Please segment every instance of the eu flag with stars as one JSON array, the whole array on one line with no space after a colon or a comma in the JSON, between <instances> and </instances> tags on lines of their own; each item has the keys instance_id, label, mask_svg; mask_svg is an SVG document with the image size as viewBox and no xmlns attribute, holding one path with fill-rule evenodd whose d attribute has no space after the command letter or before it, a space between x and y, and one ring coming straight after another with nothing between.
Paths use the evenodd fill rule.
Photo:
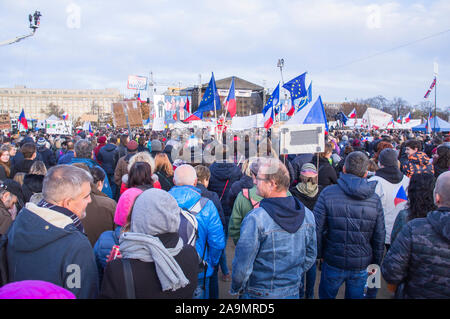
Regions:
<instances>
[{"instance_id":1,"label":"eu flag with stars","mask_svg":"<svg viewBox=\"0 0 450 319\"><path fill-rule=\"evenodd\" d=\"M307 72L306 72L301 75L291 80L283 85L283 89L284 88L290 92L291 98L293 100L307 96L307 91L305 85L305 77Z\"/></svg>"},{"instance_id":2,"label":"eu flag with stars","mask_svg":"<svg viewBox=\"0 0 450 319\"><path fill-rule=\"evenodd\" d=\"M263 109L262 113L265 115L268 110L273 107L276 115L279 112L275 112L277 111L276 105L277 106L279 102L279 94L280 84L278 84L276 88L275 88L266 104Z\"/></svg>"},{"instance_id":3,"label":"eu flag with stars","mask_svg":"<svg viewBox=\"0 0 450 319\"><path fill-rule=\"evenodd\" d=\"M212 77L200 103L199 107L196 112L200 112L198 111L204 112L214 110L216 107L216 110L220 110L221 108L220 98L217 90L214 75L212 72ZM215 102L215 107L214 104L214 100Z\"/></svg>"}]
</instances>

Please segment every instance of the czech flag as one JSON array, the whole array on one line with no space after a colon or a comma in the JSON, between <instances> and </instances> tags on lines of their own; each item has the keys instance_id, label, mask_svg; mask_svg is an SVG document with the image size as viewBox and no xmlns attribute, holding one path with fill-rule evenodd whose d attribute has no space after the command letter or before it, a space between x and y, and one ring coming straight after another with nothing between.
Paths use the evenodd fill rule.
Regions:
<instances>
[{"instance_id":1,"label":"czech flag","mask_svg":"<svg viewBox=\"0 0 450 319\"><path fill-rule=\"evenodd\" d=\"M189 122L198 120L202 120L203 116L203 112L202 111L198 111L194 113L183 121L185 122Z\"/></svg>"},{"instance_id":2,"label":"czech flag","mask_svg":"<svg viewBox=\"0 0 450 319\"><path fill-rule=\"evenodd\" d=\"M402 187L404 186L400 186L399 190L398 191L394 200L395 207L396 206L403 202L407 202L408 199L404 188Z\"/></svg>"},{"instance_id":3,"label":"czech flag","mask_svg":"<svg viewBox=\"0 0 450 319\"><path fill-rule=\"evenodd\" d=\"M269 110L268 109L264 115L264 126L267 130L273 125L274 119L274 107L271 107Z\"/></svg>"},{"instance_id":4,"label":"czech flag","mask_svg":"<svg viewBox=\"0 0 450 319\"><path fill-rule=\"evenodd\" d=\"M18 122L20 122L25 129L28 130L28 124L24 113L24 109L22 109L22 111L19 116Z\"/></svg>"},{"instance_id":5,"label":"czech flag","mask_svg":"<svg viewBox=\"0 0 450 319\"><path fill-rule=\"evenodd\" d=\"M411 119L411 117L410 112L405 116L404 121L405 119L405 123L409 123Z\"/></svg>"},{"instance_id":6,"label":"czech flag","mask_svg":"<svg viewBox=\"0 0 450 319\"><path fill-rule=\"evenodd\" d=\"M232 79L229 91L227 98L225 102L225 106L230 114L231 117L234 117L236 114L236 105L235 90L234 77L232 77Z\"/></svg>"},{"instance_id":7,"label":"czech flag","mask_svg":"<svg viewBox=\"0 0 450 319\"><path fill-rule=\"evenodd\" d=\"M402 124L403 120L402 116L399 116L397 119L397 123Z\"/></svg>"},{"instance_id":8,"label":"czech flag","mask_svg":"<svg viewBox=\"0 0 450 319\"><path fill-rule=\"evenodd\" d=\"M138 92L137 100L142 103L143 103L145 102L141 100L140 96L140 92Z\"/></svg>"},{"instance_id":9,"label":"czech flag","mask_svg":"<svg viewBox=\"0 0 450 319\"><path fill-rule=\"evenodd\" d=\"M69 114L66 113L62 114L62 117L65 122L68 118L68 115Z\"/></svg>"},{"instance_id":10,"label":"czech flag","mask_svg":"<svg viewBox=\"0 0 450 319\"><path fill-rule=\"evenodd\" d=\"M356 110L355 107L349 115L348 118L353 119L351 118L356 118Z\"/></svg>"}]
</instances>

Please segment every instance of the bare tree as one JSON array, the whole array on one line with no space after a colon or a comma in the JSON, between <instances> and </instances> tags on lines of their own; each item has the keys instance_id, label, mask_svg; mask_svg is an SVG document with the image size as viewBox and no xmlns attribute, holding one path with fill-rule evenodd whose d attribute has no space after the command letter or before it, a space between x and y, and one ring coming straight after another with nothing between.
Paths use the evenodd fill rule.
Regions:
<instances>
[{"instance_id":1,"label":"bare tree","mask_svg":"<svg viewBox=\"0 0 450 319\"><path fill-rule=\"evenodd\" d=\"M65 113L64 110L57 105L53 103L50 103L46 109L41 109L41 112L48 116L54 115L60 118L62 118L62 115Z\"/></svg>"}]
</instances>

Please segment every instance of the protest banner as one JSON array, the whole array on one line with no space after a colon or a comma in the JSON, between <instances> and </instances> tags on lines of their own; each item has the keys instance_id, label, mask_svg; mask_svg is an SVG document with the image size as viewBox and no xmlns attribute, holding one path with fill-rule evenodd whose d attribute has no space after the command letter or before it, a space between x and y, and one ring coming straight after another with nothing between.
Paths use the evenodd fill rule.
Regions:
<instances>
[{"instance_id":1,"label":"protest banner","mask_svg":"<svg viewBox=\"0 0 450 319\"><path fill-rule=\"evenodd\" d=\"M130 75L128 77L127 87L128 89L139 90L146 90L147 88L147 77L142 76Z\"/></svg>"},{"instance_id":2,"label":"protest banner","mask_svg":"<svg viewBox=\"0 0 450 319\"><path fill-rule=\"evenodd\" d=\"M6 130L6 129L10 130L11 128L11 122L10 115L8 114L0 114L0 130Z\"/></svg>"},{"instance_id":3,"label":"protest banner","mask_svg":"<svg viewBox=\"0 0 450 319\"><path fill-rule=\"evenodd\" d=\"M138 105L138 101L133 100L131 101L125 101L114 103L112 103L113 123L116 128L128 128L128 123L131 128L138 128L142 127L143 120L142 118L141 109Z\"/></svg>"}]
</instances>

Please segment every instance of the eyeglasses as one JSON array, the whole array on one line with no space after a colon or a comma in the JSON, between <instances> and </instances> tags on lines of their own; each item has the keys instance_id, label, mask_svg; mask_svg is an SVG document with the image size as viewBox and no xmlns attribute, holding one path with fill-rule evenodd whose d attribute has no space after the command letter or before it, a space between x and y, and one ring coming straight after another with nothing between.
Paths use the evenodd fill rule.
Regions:
<instances>
[{"instance_id":1,"label":"eyeglasses","mask_svg":"<svg viewBox=\"0 0 450 319\"><path fill-rule=\"evenodd\" d=\"M261 181L269 181L269 179L265 178L263 178L256 176L255 179Z\"/></svg>"}]
</instances>

